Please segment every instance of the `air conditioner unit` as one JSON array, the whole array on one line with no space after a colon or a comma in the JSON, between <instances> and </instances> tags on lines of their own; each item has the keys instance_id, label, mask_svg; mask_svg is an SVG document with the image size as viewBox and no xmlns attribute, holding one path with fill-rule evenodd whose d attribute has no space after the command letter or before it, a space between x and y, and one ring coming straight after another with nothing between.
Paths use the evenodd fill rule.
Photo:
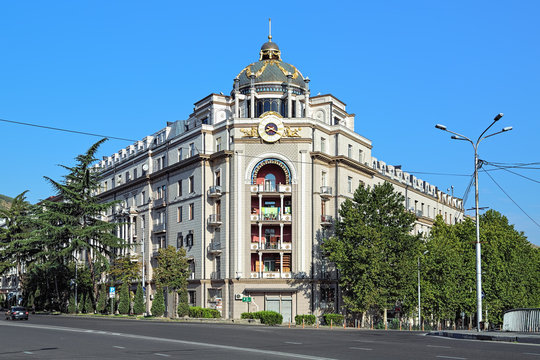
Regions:
<instances>
[{"instance_id":1,"label":"air conditioner unit","mask_svg":"<svg viewBox=\"0 0 540 360\"><path fill-rule=\"evenodd\" d=\"M243 298L243 294L235 294L235 300L242 300Z\"/></svg>"}]
</instances>

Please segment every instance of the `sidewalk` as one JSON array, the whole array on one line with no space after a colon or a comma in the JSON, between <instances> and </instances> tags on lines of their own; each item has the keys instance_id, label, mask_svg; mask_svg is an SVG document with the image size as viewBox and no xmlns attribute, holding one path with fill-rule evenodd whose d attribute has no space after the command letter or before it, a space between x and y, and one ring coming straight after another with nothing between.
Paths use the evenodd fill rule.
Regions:
<instances>
[{"instance_id":1,"label":"sidewalk","mask_svg":"<svg viewBox=\"0 0 540 360\"><path fill-rule=\"evenodd\" d=\"M482 332L462 330L445 330L443 331L432 331L426 334L432 336L439 336L459 339L478 340L496 341L513 342L523 343L540 344L540 333L525 333L511 332L489 331Z\"/></svg>"}]
</instances>

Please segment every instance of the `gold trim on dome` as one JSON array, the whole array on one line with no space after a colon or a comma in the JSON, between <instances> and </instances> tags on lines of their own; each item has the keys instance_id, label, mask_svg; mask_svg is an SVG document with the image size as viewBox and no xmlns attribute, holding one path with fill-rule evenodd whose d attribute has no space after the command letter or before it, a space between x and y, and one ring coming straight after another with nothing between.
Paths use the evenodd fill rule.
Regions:
<instances>
[{"instance_id":1,"label":"gold trim on dome","mask_svg":"<svg viewBox=\"0 0 540 360\"><path fill-rule=\"evenodd\" d=\"M278 67L286 77L290 73L281 65L281 61L277 60L264 60L264 64L259 70L254 73L250 68L256 63L253 63L247 66L238 74L237 79L245 70L247 78L249 78L254 74L256 78L262 75L266 69L268 65L274 65ZM298 78L301 74L295 66L289 64L294 70L292 77L293 80Z\"/></svg>"}]
</instances>

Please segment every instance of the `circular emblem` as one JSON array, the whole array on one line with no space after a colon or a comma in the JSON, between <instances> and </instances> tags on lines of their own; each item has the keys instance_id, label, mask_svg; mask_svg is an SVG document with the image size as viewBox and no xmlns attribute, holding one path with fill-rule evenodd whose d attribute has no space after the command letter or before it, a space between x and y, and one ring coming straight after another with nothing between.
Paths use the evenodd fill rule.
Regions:
<instances>
[{"instance_id":1,"label":"circular emblem","mask_svg":"<svg viewBox=\"0 0 540 360\"><path fill-rule=\"evenodd\" d=\"M284 127L283 123L279 117L275 115L269 114L261 119L258 128L259 135L264 141L272 143L278 141L282 136L284 131Z\"/></svg>"}]
</instances>

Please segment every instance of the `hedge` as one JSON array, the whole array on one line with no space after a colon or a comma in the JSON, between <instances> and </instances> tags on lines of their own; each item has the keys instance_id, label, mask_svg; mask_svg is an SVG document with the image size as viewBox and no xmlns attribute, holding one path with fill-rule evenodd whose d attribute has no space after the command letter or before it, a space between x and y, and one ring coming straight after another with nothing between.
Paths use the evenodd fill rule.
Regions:
<instances>
[{"instance_id":1,"label":"hedge","mask_svg":"<svg viewBox=\"0 0 540 360\"><path fill-rule=\"evenodd\" d=\"M344 316L340 314L329 313L331 314L325 314L323 315L325 322L326 325L330 325L332 321L333 326L334 325L341 325L343 324Z\"/></svg>"},{"instance_id":2,"label":"hedge","mask_svg":"<svg viewBox=\"0 0 540 360\"><path fill-rule=\"evenodd\" d=\"M316 320L316 316L314 315L296 315L295 318L295 322L298 326L299 325L303 323L306 325L311 325L315 324Z\"/></svg>"},{"instance_id":3,"label":"hedge","mask_svg":"<svg viewBox=\"0 0 540 360\"><path fill-rule=\"evenodd\" d=\"M214 309L204 308L196 306L189 308L189 317L196 318L220 318L221 314L218 310Z\"/></svg>"},{"instance_id":4,"label":"hedge","mask_svg":"<svg viewBox=\"0 0 540 360\"><path fill-rule=\"evenodd\" d=\"M271 325L278 325L282 323L283 319L282 315L276 312L272 311L257 311L259 312L247 313L242 313L241 316L242 319L258 319L260 320L262 324Z\"/></svg>"}]
</instances>

